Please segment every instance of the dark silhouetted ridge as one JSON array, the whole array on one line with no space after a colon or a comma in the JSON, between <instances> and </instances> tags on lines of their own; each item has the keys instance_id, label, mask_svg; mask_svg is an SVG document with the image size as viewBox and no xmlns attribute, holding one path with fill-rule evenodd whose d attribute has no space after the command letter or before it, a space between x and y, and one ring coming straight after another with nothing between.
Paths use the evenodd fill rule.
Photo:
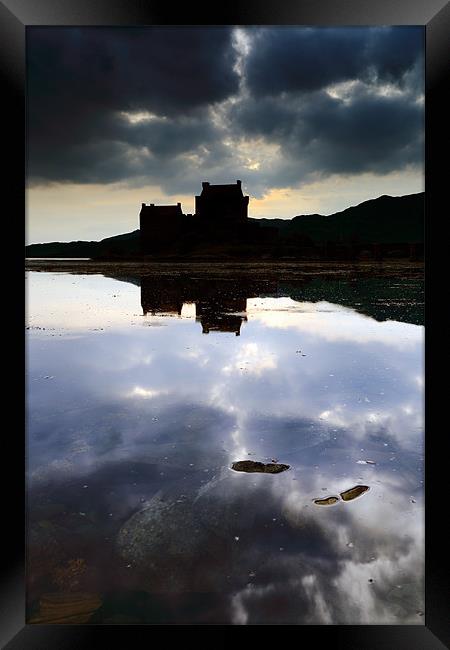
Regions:
<instances>
[{"instance_id":1,"label":"dark silhouetted ridge","mask_svg":"<svg viewBox=\"0 0 450 650\"><path fill-rule=\"evenodd\" d=\"M376 259L387 257L409 257L415 259L423 257L424 227L424 192L398 197L383 195L327 216L317 214L299 215L291 219L247 219L248 225L241 239L237 236L241 231L230 229L231 237L225 232L220 239L214 229L214 219L208 219L209 228L194 230L188 234L182 233L152 252L151 258L188 259L253 259L257 258L330 259L358 259L365 257ZM117 259L143 257L140 242L140 230L106 238L98 242L92 241L54 242L26 246L26 257L87 257L101 259ZM239 186L208 186L205 192L216 191L231 187L240 192Z\"/></svg>"}]
</instances>

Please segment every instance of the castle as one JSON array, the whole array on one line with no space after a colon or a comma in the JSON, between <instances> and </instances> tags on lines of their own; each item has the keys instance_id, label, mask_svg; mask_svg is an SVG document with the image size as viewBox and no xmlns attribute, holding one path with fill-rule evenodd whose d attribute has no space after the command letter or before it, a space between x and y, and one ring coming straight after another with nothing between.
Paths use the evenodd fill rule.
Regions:
<instances>
[{"instance_id":1,"label":"castle","mask_svg":"<svg viewBox=\"0 0 450 650\"><path fill-rule=\"evenodd\" d=\"M142 203L140 214L140 232L141 252L146 253L157 252L170 246L175 242L182 239L187 243L191 240L198 240L205 236L208 241L217 240L228 240L242 234L247 225L249 197L243 195L241 181L237 179L236 184L213 185L208 182L203 182L201 195L195 196L195 214L183 214L180 203L173 205L159 205Z\"/></svg>"},{"instance_id":2,"label":"castle","mask_svg":"<svg viewBox=\"0 0 450 650\"><path fill-rule=\"evenodd\" d=\"M202 191L200 195L195 197L195 214L202 218L207 219L211 218L219 220L240 221L245 221L248 217L248 211L249 197L243 195L241 184L241 180L237 180L236 184L220 185L212 185L208 182L202 182Z\"/></svg>"}]
</instances>

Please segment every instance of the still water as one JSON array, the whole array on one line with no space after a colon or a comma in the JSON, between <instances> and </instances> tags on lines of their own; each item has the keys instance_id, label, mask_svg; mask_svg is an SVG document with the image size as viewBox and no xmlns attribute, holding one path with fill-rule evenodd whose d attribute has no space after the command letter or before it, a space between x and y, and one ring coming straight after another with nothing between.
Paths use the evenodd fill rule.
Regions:
<instances>
[{"instance_id":1,"label":"still water","mask_svg":"<svg viewBox=\"0 0 450 650\"><path fill-rule=\"evenodd\" d=\"M415 278L314 279L307 282L260 277L254 281L231 277L212 280L192 274L182 278L29 272L27 276L27 472L28 500L27 621L33 623L424 624L424 494L423 351L424 341L422 280ZM289 469L278 473L235 471L230 466L239 461L288 464ZM349 493L357 485L368 489Z\"/></svg>"}]
</instances>

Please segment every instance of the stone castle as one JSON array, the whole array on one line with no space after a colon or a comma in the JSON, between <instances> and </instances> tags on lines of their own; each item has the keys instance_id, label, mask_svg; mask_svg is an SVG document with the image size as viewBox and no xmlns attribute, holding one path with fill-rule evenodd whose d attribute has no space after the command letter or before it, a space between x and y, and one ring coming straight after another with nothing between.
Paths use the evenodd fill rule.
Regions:
<instances>
[{"instance_id":1,"label":"stone castle","mask_svg":"<svg viewBox=\"0 0 450 650\"><path fill-rule=\"evenodd\" d=\"M169 247L172 243L183 239L187 242L194 240L198 241L203 238L208 241L227 240L245 236L248 223L248 211L249 197L243 195L241 181L237 179L236 184L223 184L214 185L203 181L201 194L195 197L195 214L183 214L180 203L173 205L159 205L142 203L140 214L140 230L141 252L146 253L152 253Z\"/></svg>"}]
</instances>

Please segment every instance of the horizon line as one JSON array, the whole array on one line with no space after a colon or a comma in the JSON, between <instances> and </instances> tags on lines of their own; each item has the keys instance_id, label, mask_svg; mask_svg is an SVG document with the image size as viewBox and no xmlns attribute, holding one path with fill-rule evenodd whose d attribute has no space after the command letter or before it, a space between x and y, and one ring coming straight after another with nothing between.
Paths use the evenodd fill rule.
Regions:
<instances>
[{"instance_id":1,"label":"horizon line","mask_svg":"<svg viewBox=\"0 0 450 650\"><path fill-rule=\"evenodd\" d=\"M263 220L270 220L291 221L296 218L301 217L313 216L322 217L331 217L342 213L349 209L354 208L369 202L384 198L404 198L409 196L413 196L421 194L425 194L425 190L402 195L397 195L383 194L363 201L345 208L336 212L328 214L312 213L307 213L291 216L293 217L255 217L249 216L248 219ZM139 227L135 229L124 233L106 236L101 239L95 240L79 239L65 240L67 241L59 240L27 243L24 247L39 245L58 243L71 243L88 242L86 243L100 242L106 239L113 238L122 235L128 234L139 231ZM173 206L178 204L168 204ZM182 215L186 217L188 213ZM155 207L158 207L155 203Z\"/></svg>"}]
</instances>

